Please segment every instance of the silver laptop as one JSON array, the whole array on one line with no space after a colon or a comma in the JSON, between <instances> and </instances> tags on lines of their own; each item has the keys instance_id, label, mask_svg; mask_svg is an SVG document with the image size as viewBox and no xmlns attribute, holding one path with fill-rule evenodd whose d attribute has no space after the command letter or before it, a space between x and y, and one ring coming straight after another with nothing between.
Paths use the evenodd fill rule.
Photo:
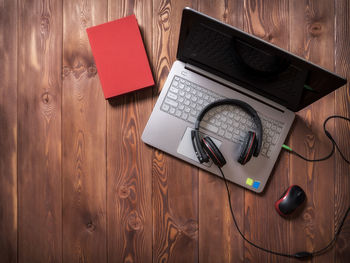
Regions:
<instances>
[{"instance_id":1,"label":"silver laptop","mask_svg":"<svg viewBox=\"0 0 350 263\"><path fill-rule=\"evenodd\" d=\"M245 166L237 163L243 139L248 131L256 129L251 117L238 107L232 106L220 106L209 111L202 120L200 132L204 135L210 136L223 154L228 163L222 169L227 179L246 188L259 193L263 191L295 117L295 112L310 104L344 84L346 80L264 41L194 10L185 7L182 17L177 56L177 60L173 65L142 135L142 140L146 143L183 160L219 176L219 170L212 162L200 164L192 147L191 132L199 112L207 105L214 101L225 98L239 99L249 104L257 111L263 126L262 147L258 157L253 157Z\"/></svg>"}]
</instances>

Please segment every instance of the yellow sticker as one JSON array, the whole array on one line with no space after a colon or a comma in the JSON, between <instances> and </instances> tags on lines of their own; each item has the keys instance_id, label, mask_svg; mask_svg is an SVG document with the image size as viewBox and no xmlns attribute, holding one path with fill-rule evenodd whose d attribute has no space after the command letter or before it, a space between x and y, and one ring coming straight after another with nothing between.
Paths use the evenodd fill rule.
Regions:
<instances>
[{"instance_id":1,"label":"yellow sticker","mask_svg":"<svg viewBox=\"0 0 350 263\"><path fill-rule=\"evenodd\" d=\"M247 178L246 183L247 185L251 186L253 183L253 179L249 178Z\"/></svg>"}]
</instances>

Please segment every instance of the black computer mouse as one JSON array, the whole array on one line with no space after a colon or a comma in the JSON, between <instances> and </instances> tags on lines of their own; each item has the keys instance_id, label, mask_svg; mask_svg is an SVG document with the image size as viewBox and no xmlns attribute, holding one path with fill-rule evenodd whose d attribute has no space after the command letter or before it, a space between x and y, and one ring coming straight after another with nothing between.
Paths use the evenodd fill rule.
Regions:
<instances>
[{"instance_id":1,"label":"black computer mouse","mask_svg":"<svg viewBox=\"0 0 350 263\"><path fill-rule=\"evenodd\" d=\"M280 199L275 202L275 207L277 212L282 216L287 216L294 212L298 206L299 207L305 200L306 198L306 195L302 188L296 185L292 185L284 192Z\"/></svg>"}]
</instances>

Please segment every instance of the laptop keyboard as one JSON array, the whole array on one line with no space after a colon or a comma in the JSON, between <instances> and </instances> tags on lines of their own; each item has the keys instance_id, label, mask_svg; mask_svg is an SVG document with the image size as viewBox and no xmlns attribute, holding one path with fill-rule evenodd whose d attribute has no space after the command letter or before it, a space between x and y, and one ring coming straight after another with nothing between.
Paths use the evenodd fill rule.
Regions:
<instances>
[{"instance_id":1,"label":"laptop keyboard","mask_svg":"<svg viewBox=\"0 0 350 263\"><path fill-rule=\"evenodd\" d=\"M216 93L176 75L172 81L171 85L161 105L161 110L181 119L194 124L200 111L207 105L213 102L224 98ZM204 116L201 122L200 127L209 131L224 139L239 143L243 142L246 135L249 130L256 130L256 126L249 114L239 107L230 105L222 105L211 110ZM263 140L262 144L261 155L269 158L271 155L283 129L284 123L272 119L258 112L260 118L263 126Z\"/></svg>"}]
</instances>

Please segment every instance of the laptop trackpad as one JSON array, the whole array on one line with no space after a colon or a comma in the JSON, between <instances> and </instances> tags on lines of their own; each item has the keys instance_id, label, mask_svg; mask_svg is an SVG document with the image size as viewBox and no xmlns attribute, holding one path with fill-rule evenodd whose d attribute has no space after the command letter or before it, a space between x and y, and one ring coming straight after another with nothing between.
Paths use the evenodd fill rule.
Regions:
<instances>
[{"instance_id":1,"label":"laptop trackpad","mask_svg":"<svg viewBox=\"0 0 350 263\"><path fill-rule=\"evenodd\" d=\"M179 144L177 151L178 153L187 157L199 163L199 162L194 151L191 139L191 132L192 128L188 127L187 128ZM210 137L219 149L219 146L220 148L222 142L212 137ZM212 164L212 162L211 159L209 163L203 163L203 165L210 167ZM203 136L203 133L200 134Z\"/></svg>"}]
</instances>

